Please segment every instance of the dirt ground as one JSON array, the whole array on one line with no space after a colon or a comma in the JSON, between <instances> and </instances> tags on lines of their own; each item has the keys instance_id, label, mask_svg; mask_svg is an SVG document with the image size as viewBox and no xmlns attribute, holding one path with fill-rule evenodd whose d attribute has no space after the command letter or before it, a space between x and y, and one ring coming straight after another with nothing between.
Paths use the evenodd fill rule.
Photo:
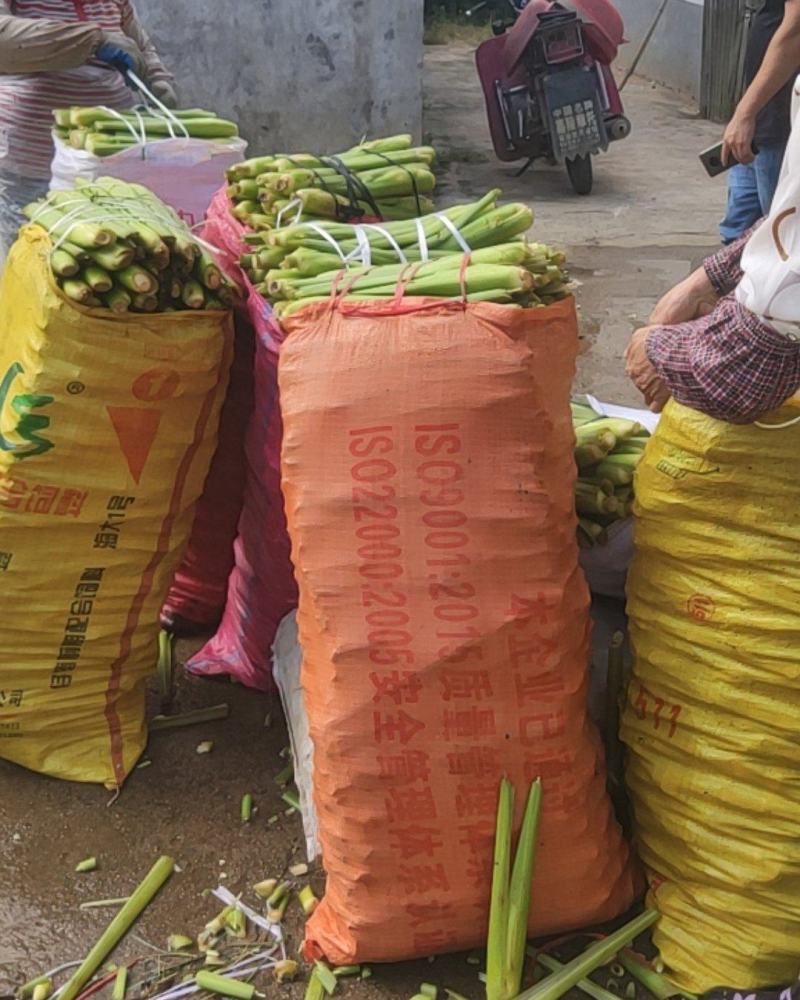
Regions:
<instances>
[{"instance_id":1,"label":"dirt ground","mask_svg":"<svg viewBox=\"0 0 800 1000\"><path fill-rule=\"evenodd\" d=\"M278 753L286 742L278 708L262 696L228 683L181 679L177 700L181 710L227 701L231 707L229 720L151 736L148 754L152 766L136 771L113 807L103 789L59 783L0 762L0 997L31 975L84 955L110 917L108 910L79 911L80 901L127 895L162 852L174 856L181 869L136 926L139 936L162 947L169 932L196 933L219 907L200 893L221 881L237 892L268 876L278 876L303 856L299 817L287 815L273 776L283 767ZM515 179L513 166L498 164L492 154L470 50L458 45L426 49L426 133L443 150L443 201L476 197L492 186L502 186L507 197L531 202L536 210L535 237L566 248L579 289L584 341L577 387L619 402L637 401L621 370L621 355L632 329L644 322L656 298L714 243L724 198L724 182L707 180L696 155L716 138L719 129L689 116L676 96L634 79L623 95L634 127L632 136L597 161L595 194L582 200L572 194L562 170L539 166ZM458 956L379 969L368 983L348 984L340 993L360 997L410 997L426 979L473 997L481 992L475 968ZM248 826L239 822L239 803L245 791L252 794L259 811ZM91 854L98 858L98 869L89 875L74 874L75 863ZM119 951L123 959L141 955L146 946L130 938ZM295 915L287 922L291 946L299 944L299 922ZM194 748L204 738L216 741L212 754L198 757ZM303 984L280 988L288 996L302 996ZM268 710L275 720L270 729L263 725ZM266 818L278 813L279 822L269 827Z\"/></svg>"}]
</instances>

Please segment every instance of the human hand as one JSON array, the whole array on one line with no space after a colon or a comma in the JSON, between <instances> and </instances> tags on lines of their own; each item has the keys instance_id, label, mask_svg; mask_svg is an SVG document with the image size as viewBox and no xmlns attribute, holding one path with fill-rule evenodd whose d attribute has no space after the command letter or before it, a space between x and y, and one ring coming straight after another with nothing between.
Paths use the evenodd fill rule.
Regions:
<instances>
[{"instance_id":1,"label":"human hand","mask_svg":"<svg viewBox=\"0 0 800 1000\"><path fill-rule=\"evenodd\" d=\"M654 412L660 412L664 407L670 398L670 393L647 356L646 349L647 337L655 327L648 326L635 331L627 348L625 354L626 373L643 395L647 406Z\"/></svg>"},{"instance_id":2,"label":"human hand","mask_svg":"<svg viewBox=\"0 0 800 1000\"><path fill-rule=\"evenodd\" d=\"M100 61L112 66L124 75L128 70L132 70L137 76L142 76L145 69L144 58L136 42L127 35L121 32L104 31L102 42L95 52L95 58Z\"/></svg>"},{"instance_id":3,"label":"human hand","mask_svg":"<svg viewBox=\"0 0 800 1000\"><path fill-rule=\"evenodd\" d=\"M148 84L151 93L163 104L169 108L173 108L177 107L177 96L174 88L168 80L160 79Z\"/></svg>"},{"instance_id":4,"label":"human hand","mask_svg":"<svg viewBox=\"0 0 800 1000\"><path fill-rule=\"evenodd\" d=\"M724 133L721 158L723 165L727 166L733 156L739 163L746 164L754 161L753 145L756 123L756 117L740 106L735 112Z\"/></svg>"},{"instance_id":5,"label":"human hand","mask_svg":"<svg viewBox=\"0 0 800 1000\"><path fill-rule=\"evenodd\" d=\"M709 279L704 268L700 267L685 279L670 290L658 302L649 319L649 325L674 325L703 317L713 312L719 300L719 295Z\"/></svg>"}]
</instances>

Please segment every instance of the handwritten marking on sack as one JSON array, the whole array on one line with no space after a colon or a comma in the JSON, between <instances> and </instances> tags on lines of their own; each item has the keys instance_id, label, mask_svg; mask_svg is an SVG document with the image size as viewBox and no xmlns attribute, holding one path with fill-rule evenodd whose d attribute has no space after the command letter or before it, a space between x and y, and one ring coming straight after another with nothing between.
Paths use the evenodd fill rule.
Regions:
<instances>
[{"instance_id":1,"label":"handwritten marking on sack","mask_svg":"<svg viewBox=\"0 0 800 1000\"><path fill-rule=\"evenodd\" d=\"M0 509L25 514L79 517L89 493L75 488L57 486L48 484L37 484L29 486L28 482L18 477L9 476L0 478Z\"/></svg>"},{"instance_id":2,"label":"handwritten marking on sack","mask_svg":"<svg viewBox=\"0 0 800 1000\"><path fill-rule=\"evenodd\" d=\"M95 567L87 567L83 571L70 599L64 627L64 634L50 681L51 689L67 688L71 685L74 673L79 663L86 640L96 598L106 569Z\"/></svg>"},{"instance_id":3,"label":"handwritten marking on sack","mask_svg":"<svg viewBox=\"0 0 800 1000\"><path fill-rule=\"evenodd\" d=\"M29 393L12 394L12 388L18 376L24 374L24 367L18 362L13 362L0 381L0 451L9 452L18 460L43 454L55 447L52 442L40 434L50 426L50 417L32 411L41 409L55 402L53 396ZM3 420L5 413L9 422Z\"/></svg>"},{"instance_id":4,"label":"handwritten marking on sack","mask_svg":"<svg viewBox=\"0 0 800 1000\"><path fill-rule=\"evenodd\" d=\"M71 395L80 395L85 391L86 387L84 383L79 381L71 381L67 384L66 389L67 393Z\"/></svg>"},{"instance_id":5,"label":"handwritten marking on sack","mask_svg":"<svg viewBox=\"0 0 800 1000\"><path fill-rule=\"evenodd\" d=\"M715 612L716 608L715 603L711 597L707 595L696 593L691 596L687 602L687 611L692 618L699 622L706 622L711 620Z\"/></svg>"},{"instance_id":6,"label":"handwritten marking on sack","mask_svg":"<svg viewBox=\"0 0 800 1000\"><path fill-rule=\"evenodd\" d=\"M9 568L13 557L13 553L9 552L0 552L0 571L7 571Z\"/></svg>"},{"instance_id":7,"label":"handwritten marking on sack","mask_svg":"<svg viewBox=\"0 0 800 1000\"><path fill-rule=\"evenodd\" d=\"M22 707L24 696L24 690L18 689L13 690L0 690L0 708L18 708Z\"/></svg>"},{"instance_id":8,"label":"handwritten marking on sack","mask_svg":"<svg viewBox=\"0 0 800 1000\"><path fill-rule=\"evenodd\" d=\"M650 721L655 731L660 731L662 726L667 727L667 735L670 740L675 736L678 728L678 722L683 710L683 705L669 703L664 699L655 695L640 683L635 685L636 695L634 699L634 685L631 685L631 700L637 716L641 721Z\"/></svg>"},{"instance_id":9,"label":"handwritten marking on sack","mask_svg":"<svg viewBox=\"0 0 800 1000\"><path fill-rule=\"evenodd\" d=\"M120 533L125 520L128 507L135 503L135 498L131 496L114 495L109 498L106 507L106 516L94 537L93 548L98 549L117 549Z\"/></svg>"}]
</instances>

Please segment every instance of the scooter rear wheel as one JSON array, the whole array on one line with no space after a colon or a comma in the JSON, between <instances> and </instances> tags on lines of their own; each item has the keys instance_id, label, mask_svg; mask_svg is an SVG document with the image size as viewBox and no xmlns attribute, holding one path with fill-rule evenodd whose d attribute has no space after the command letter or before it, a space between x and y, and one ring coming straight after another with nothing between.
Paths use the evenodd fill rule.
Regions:
<instances>
[{"instance_id":1,"label":"scooter rear wheel","mask_svg":"<svg viewBox=\"0 0 800 1000\"><path fill-rule=\"evenodd\" d=\"M566 161L566 167L569 178L574 191L579 195L585 196L591 193L593 185L593 168L591 154L576 157Z\"/></svg>"}]
</instances>

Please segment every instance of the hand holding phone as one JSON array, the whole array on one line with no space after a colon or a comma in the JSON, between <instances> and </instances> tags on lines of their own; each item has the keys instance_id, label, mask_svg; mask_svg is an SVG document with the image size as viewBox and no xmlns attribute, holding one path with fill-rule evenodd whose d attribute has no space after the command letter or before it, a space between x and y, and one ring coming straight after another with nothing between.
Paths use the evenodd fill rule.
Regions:
<instances>
[{"instance_id":1,"label":"hand holding phone","mask_svg":"<svg viewBox=\"0 0 800 1000\"><path fill-rule=\"evenodd\" d=\"M706 171L710 177L715 177L725 172L740 162L729 152L728 161L725 165L722 161L723 142L719 142L700 153L700 159ZM752 147L754 155L758 155L758 149L754 143Z\"/></svg>"}]
</instances>

